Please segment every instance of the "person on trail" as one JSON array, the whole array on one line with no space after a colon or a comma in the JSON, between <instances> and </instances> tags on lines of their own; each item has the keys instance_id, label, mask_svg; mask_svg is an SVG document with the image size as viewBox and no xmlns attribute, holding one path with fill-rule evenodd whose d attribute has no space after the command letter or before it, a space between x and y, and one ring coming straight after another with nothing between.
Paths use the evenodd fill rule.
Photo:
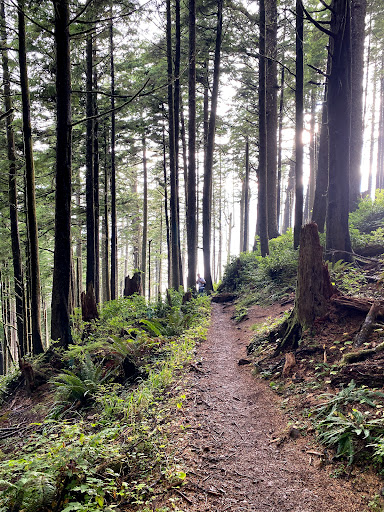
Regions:
<instances>
[{"instance_id":1,"label":"person on trail","mask_svg":"<svg viewBox=\"0 0 384 512\"><path fill-rule=\"evenodd\" d=\"M201 274L197 274L197 278L196 282L198 286L198 291L201 295L204 291L206 282L204 278L199 275Z\"/></svg>"}]
</instances>

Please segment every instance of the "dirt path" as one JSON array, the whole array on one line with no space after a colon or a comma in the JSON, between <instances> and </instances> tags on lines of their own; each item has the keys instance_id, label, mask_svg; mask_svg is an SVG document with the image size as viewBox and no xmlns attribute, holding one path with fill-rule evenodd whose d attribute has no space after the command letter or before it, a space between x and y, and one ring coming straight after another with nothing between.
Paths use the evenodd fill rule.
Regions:
<instances>
[{"instance_id":1,"label":"dirt path","mask_svg":"<svg viewBox=\"0 0 384 512\"><path fill-rule=\"evenodd\" d=\"M264 382L252 376L250 366L238 366L238 360L247 356L245 348L251 334L246 324L236 327L230 319L230 310L221 304L213 304L212 321L207 341L200 346L197 354L199 370L193 375L191 398L184 415L191 426L188 439L189 449L184 450L183 461L190 470L187 484L179 494L189 512L241 512L350 512L367 510L367 501L362 483L334 479L329 476L332 467L319 468L314 466L316 458L306 452L313 449L308 439L289 440L280 446L271 441L287 428L289 418L280 411L278 398ZM265 317L277 315L282 308L270 310L256 308L248 325Z\"/></svg>"}]
</instances>

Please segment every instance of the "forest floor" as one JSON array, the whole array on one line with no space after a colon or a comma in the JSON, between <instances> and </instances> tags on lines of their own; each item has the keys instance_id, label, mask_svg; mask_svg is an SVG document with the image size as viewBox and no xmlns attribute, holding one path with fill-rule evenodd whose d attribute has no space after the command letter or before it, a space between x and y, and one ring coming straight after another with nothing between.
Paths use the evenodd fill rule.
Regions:
<instances>
[{"instance_id":1,"label":"forest floor","mask_svg":"<svg viewBox=\"0 0 384 512\"><path fill-rule=\"evenodd\" d=\"M185 484L177 492L177 510L185 510L189 512L324 512L361 512L369 510L368 504L373 495L380 492L383 485L379 477L372 472L361 467L349 472L336 473L335 466L320 456L325 450L316 443L313 435L292 427L296 420L282 410L282 398L272 391L268 383L252 373L252 365L239 365L239 360L247 357L246 348L252 336L251 325L269 318L276 318L285 308L277 304L267 308L253 306L248 313L248 319L237 326L231 319L234 309L231 305L212 304L212 319L207 341L200 344L197 351L197 362L192 367L189 385L190 390L182 412L182 423L188 426L178 442L178 456L187 473Z\"/></svg>"}]
</instances>

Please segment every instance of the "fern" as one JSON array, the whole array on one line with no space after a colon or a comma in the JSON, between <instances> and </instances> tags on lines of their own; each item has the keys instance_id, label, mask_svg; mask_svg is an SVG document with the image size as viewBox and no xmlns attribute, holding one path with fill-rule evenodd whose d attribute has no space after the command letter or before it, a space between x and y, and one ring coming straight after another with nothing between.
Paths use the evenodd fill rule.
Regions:
<instances>
[{"instance_id":1,"label":"fern","mask_svg":"<svg viewBox=\"0 0 384 512\"><path fill-rule=\"evenodd\" d=\"M99 386L105 382L110 376L111 372L104 373L104 369L102 365L95 365L92 360L89 354L86 354L84 360L82 361L79 376L74 371L66 370L51 380L51 382L57 389L58 399L64 402L72 403L77 401L84 402L88 399L93 397Z\"/></svg>"},{"instance_id":2,"label":"fern","mask_svg":"<svg viewBox=\"0 0 384 512\"><path fill-rule=\"evenodd\" d=\"M343 407L350 403L356 403L365 404L374 407L375 405L374 398L384 398L384 393L377 391L373 391L363 387L358 388L353 380L351 380L347 387L343 388L335 395L329 393L325 393L319 396L320 400L325 398L326 402L316 407L312 410L315 420L332 414L336 411L343 411Z\"/></svg>"}]
</instances>

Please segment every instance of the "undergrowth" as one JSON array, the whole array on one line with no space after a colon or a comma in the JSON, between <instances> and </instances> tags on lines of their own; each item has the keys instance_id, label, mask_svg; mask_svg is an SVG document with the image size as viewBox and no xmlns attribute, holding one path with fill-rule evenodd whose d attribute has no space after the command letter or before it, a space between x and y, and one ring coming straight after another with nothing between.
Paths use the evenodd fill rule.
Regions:
<instances>
[{"instance_id":1,"label":"undergrowth","mask_svg":"<svg viewBox=\"0 0 384 512\"><path fill-rule=\"evenodd\" d=\"M96 512L101 510L111 512L120 506L130 504L144 510L161 490L182 485L186 475L173 456L173 447L170 435L172 429L180 429L177 418L185 396L182 381L187 362L192 359L195 342L205 338L209 314L209 298L200 296L183 307L178 318L174 318L182 293L173 293L173 306L161 304L163 317L153 319L154 312L160 310L160 305L153 305L150 316L140 297L114 301L103 308L100 321L90 326L80 325L79 318L74 330L76 343L64 357L69 367L51 379L52 386L56 389L56 401L49 417L35 425L35 432L10 456L13 444L4 442L0 454L0 512ZM121 379L121 366L128 358L132 364L146 368L134 379ZM81 329L89 335L90 345L81 333ZM178 335L167 335L177 330Z\"/></svg>"},{"instance_id":2,"label":"undergrowth","mask_svg":"<svg viewBox=\"0 0 384 512\"><path fill-rule=\"evenodd\" d=\"M293 234L290 229L286 234L270 241L270 255L263 259L258 251L254 252L241 253L239 257L233 259L226 268L219 291L238 293L240 297L238 304L239 311L244 310L252 304L269 305L288 296L294 291L297 271L298 252L293 249Z\"/></svg>"},{"instance_id":3,"label":"undergrowth","mask_svg":"<svg viewBox=\"0 0 384 512\"><path fill-rule=\"evenodd\" d=\"M361 458L369 456L381 466L384 460L384 415L381 402L384 397L384 393L375 390L371 390L364 386L357 387L353 380L336 394L324 393L318 397L323 402L312 410L310 414L318 434L319 442L336 449L336 457L347 459L349 466L357 456Z\"/></svg>"}]
</instances>

